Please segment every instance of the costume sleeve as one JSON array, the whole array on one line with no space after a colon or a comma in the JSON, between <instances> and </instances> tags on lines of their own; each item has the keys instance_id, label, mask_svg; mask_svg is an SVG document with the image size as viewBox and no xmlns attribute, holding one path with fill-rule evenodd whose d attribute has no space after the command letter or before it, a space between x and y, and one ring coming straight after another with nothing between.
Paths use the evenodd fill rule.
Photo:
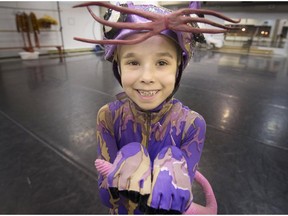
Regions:
<instances>
[{"instance_id":1,"label":"costume sleeve","mask_svg":"<svg viewBox=\"0 0 288 216\"><path fill-rule=\"evenodd\" d=\"M97 145L98 159L102 159L111 163L113 163L116 157L118 150L117 144L114 135L113 122L112 118L112 114L109 108L109 105L105 105L98 111L96 127ZM110 192L107 188L107 179L98 172L98 179L99 193L103 204L109 208L116 209L118 204L118 200L113 199Z\"/></svg>"},{"instance_id":2,"label":"costume sleeve","mask_svg":"<svg viewBox=\"0 0 288 216\"><path fill-rule=\"evenodd\" d=\"M188 168L188 172L190 177L191 183L193 182L195 174L202 152L204 144L206 131L206 123L203 117L197 113L193 111L191 111L190 115L187 116L186 121L184 136L185 137L181 140L183 141L180 147L187 161Z\"/></svg>"},{"instance_id":3,"label":"costume sleeve","mask_svg":"<svg viewBox=\"0 0 288 216\"><path fill-rule=\"evenodd\" d=\"M185 212L189 207L193 198L191 189L197 166L201 156L204 143L206 128L206 124L203 118L197 113L184 108L179 119L178 117L178 125L185 126L181 128L183 132L180 146L168 145L161 149L153 162L153 173L151 194L150 195L147 202L147 213L158 214L162 211L162 213L173 214Z\"/></svg>"}]
</instances>

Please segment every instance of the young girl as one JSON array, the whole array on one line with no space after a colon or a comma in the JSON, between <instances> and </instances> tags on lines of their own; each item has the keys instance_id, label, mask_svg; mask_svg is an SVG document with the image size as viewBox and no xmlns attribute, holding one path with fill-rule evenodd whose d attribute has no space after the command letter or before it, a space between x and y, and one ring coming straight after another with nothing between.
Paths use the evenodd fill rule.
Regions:
<instances>
[{"instance_id":1,"label":"young girl","mask_svg":"<svg viewBox=\"0 0 288 216\"><path fill-rule=\"evenodd\" d=\"M123 88L124 92L117 95L117 100L102 107L99 111L97 117L97 128L98 158L105 161L96 160L97 169L101 169L101 164L108 162L112 164L106 171L99 173L99 191L103 204L110 208L112 214L175 213L184 213L191 205L193 198L191 188L204 145L206 126L205 121L201 115L191 110L173 97L179 86L181 76L192 55L192 49L196 42L204 38L191 17L181 15L180 20L185 18L188 22L181 23L184 30L175 30L182 26L172 21L172 12L164 8L148 5L125 4L119 7L100 2L79 5L86 6L94 18L103 24L114 27L109 31L104 27L105 36L103 41L94 41L76 38L81 41L106 44L105 51L105 58L112 62L114 75ZM89 6L91 4L105 6L109 8L103 20L95 16ZM111 24L110 20L114 18L114 10L120 11L117 22L123 26ZM153 20L153 16L163 18L157 21ZM157 27L153 29L151 19ZM202 9L201 13L207 12ZM189 26L190 32L186 31ZM198 17L195 21L200 21ZM174 27L170 27L174 23Z\"/></svg>"}]
</instances>

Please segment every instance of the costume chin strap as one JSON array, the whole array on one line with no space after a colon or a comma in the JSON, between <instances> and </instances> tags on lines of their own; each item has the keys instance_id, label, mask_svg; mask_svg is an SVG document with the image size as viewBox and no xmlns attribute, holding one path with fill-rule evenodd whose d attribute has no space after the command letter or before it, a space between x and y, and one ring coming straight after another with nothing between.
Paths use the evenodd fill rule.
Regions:
<instances>
[{"instance_id":1,"label":"costume chin strap","mask_svg":"<svg viewBox=\"0 0 288 216\"><path fill-rule=\"evenodd\" d=\"M199 9L188 8L180 9L169 14L159 14L147 11L118 6L105 2L89 2L74 6L74 8L81 7L86 7L93 18L100 23L106 26L109 26L113 28L124 29L129 29L143 31L147 31L141 36L135 39L127 40L106 39L108 40L95 40L87 39L76 37L73 38L79 41L96 44L106 44L129 45L139 43L151 37L160 33L165 30L169 30L182 32L197 33L208 33L212 34L221 33L227 32L227 30L237 30L238 28L229 27L221 24L216 23L205 18L197 17L191 17L190 14L205 15L211 15L230 22L233 23L239 23L241 19L237 20L234 20L221 14L211 10L207 10ZM95 15L89 6L100 6L117 11L122 13L129 14L134 14L142 17L146 19L152 22L141 23L123 22L111 22L101 18ZM204 23L220 28L220 29L203 29L192 27L190 23Z\"/></svg>"},{"instance_id":2,"label":"costume chin strap","mask_svg":"<svg viewBox=\"0 0 288 216\"><path fill-rule=\"evenodd\" d=\"M115 77L118 81L121 86L122 86L121 77L121 71L120 66L117 62L117 61L114 60L112 63L113 71Z\"/></svg>"}]
</instances>

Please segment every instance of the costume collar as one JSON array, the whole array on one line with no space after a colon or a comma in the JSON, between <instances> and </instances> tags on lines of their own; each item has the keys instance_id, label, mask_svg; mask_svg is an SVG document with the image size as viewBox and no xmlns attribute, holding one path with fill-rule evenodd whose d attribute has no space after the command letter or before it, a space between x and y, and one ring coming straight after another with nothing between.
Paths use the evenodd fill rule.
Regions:
<instances>
[{"instance_id":1,"label":"costume collar","mask_svg":"<svg viewBox=\"0 0 288 216\"><path fill-rule=\"evenodd\" d=\"M135 115L150 115L154 123L155 120L156 122L160 119L161 119L163 115L169 111L173 105L173 98L168 99L163 102L158 106L155 108L151 110L142 110L134 101L129 98L125 92L123 92L116 95L116 98L124 103L128 101L129 101L129 104L132 111Z\"/></svg>"}]
</instances>

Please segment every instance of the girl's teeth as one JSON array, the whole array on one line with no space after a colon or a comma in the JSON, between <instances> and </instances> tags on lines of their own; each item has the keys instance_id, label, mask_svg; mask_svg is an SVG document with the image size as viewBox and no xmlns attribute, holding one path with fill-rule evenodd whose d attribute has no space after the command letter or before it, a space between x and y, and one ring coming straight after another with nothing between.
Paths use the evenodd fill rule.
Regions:
<instances>
[{"instance_id":1,"label":"girl's teeth","mask_svg":"<svg viewBox=\"0 0 288 216\"><path fill-rule=\"evenodd\" d=\"M143 91L139 90L138 92L139 92L141 96L153 96L158 92L156 91Z\"/></svg>"}]
</instances>

